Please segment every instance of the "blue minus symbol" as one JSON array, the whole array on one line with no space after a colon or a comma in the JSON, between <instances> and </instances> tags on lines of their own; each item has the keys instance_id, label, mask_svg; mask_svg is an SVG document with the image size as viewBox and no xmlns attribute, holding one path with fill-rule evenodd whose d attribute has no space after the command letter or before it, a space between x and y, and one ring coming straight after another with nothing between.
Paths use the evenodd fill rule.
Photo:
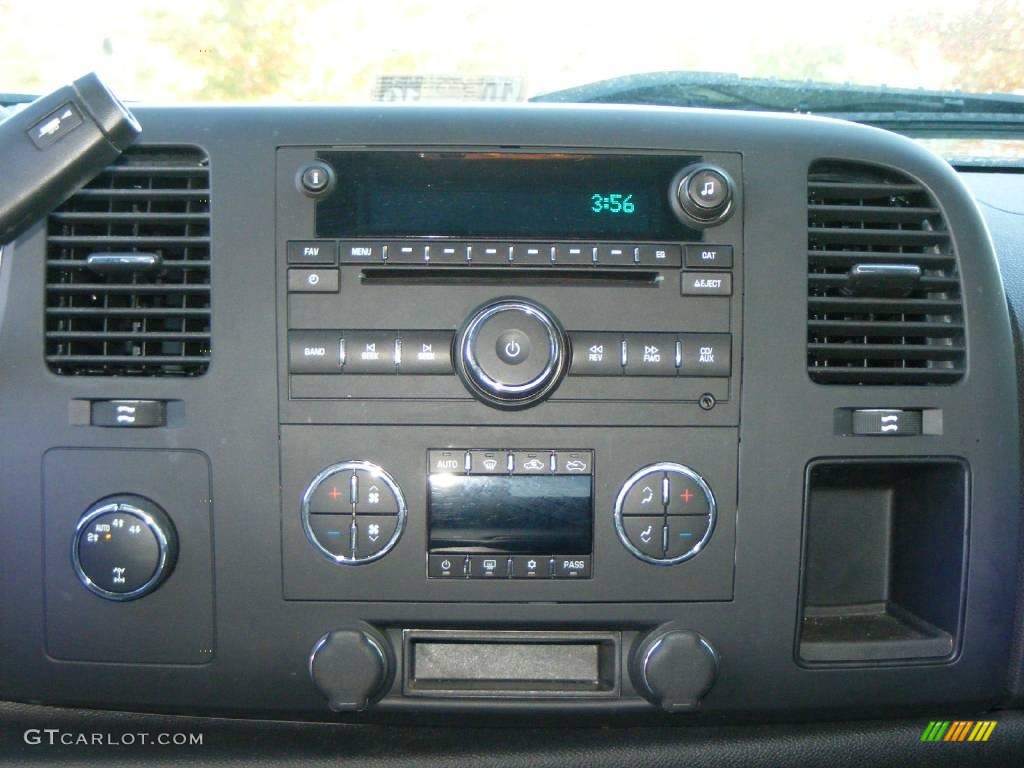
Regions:
<instances>
[{"instance_id":1,"label":"blue minus symbol","mask_svg":"<svg viewBox=\"0 0 1024 768\"><path fill-rule=\"evenodd\" d=\"M327 531L328 536L341 536L340 531L334 530L331 530Z\"/></svg>"},{"instance_id":2,"label":"blue minus symbol","mask_svg":"<svg viewBox=\"0 0 1024 768\"><path fill-rule=\"evenodd\" d=\"M678 536L685 537L692 537L694 534L686 532L682 532L678 534L680 535Z\"/></svg>"}]
</instances>

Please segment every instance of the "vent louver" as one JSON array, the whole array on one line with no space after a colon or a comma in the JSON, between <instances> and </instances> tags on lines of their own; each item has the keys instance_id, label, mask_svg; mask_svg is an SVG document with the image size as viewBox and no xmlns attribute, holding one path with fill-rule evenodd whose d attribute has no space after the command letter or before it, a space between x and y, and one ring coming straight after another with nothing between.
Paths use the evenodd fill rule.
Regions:
<instances>
[{"instance_id":1,"label":"vent louver","mask_svg":"<svg viewBox=\"0 0 1024 768\"><path fill-rule=\"evenodd\" d=\"M130 376L198 376L208 369L210 354L210 218L208 157L200 149L191 147L134 147L49 216L47 242L45 355L50 369L59 375Z\"/></svg>"},{"instance_id":2,"label":"vent louver","mask_svg":"<svg viewBox=\"0 0 1024 768\"><path fill-rule=\"evenodd\" d=\"M964 319L957 256L943 216L928 191L909 177L894 171L861 164L820 161L811 166L808 182L808 368L811 380L825 384L874 385L937 385L954 383L963 377L966 356Z\"/></svg>"}]
</instances>

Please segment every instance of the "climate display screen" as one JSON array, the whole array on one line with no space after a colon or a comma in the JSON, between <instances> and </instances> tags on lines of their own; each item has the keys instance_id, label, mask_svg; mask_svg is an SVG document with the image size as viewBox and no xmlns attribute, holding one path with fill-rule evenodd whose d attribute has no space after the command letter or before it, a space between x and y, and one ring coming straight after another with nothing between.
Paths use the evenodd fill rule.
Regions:
<instances>
[{"instance_id":1,"label":"climate display screen","mask_svg":"<svg viewBox=\"0 0 1024 768\"><path fill-rule=\"evenodd\" d=\"M442 153L398 151L331 151L318 153L318 158L333 167L338 183L316 206L316 236L322 238L428 236L506 238L678 240L701 240L701 234L682 225L668 202L670 186L678 171L698 158L675 155L534 154L528 153Z\"/></svg>"},{"instance_id":2,"label":"climate display screen","mask_svg":"<svg viewBox=\"0 0 1024 768\"><path fill-rule=\"evenodd\" d=\"M429 495L429 549L433 552L520 554L553 553L572 555L590 554L592 550L592 511L591 480L590 476L469 476L436 474L430 476Z\"/></svg>"}]
</instances>

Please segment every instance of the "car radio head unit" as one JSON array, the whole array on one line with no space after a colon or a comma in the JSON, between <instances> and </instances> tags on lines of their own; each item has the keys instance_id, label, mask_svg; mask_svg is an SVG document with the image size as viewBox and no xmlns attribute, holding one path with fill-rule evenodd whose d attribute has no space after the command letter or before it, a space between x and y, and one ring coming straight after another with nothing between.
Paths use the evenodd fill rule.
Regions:
<instances>
[{"instance_id":1,"label":"car radio head unit","mask_svg":"<svg viewBox=\"0 0 1024 768\"><path fill-rule=\"evenodd\" d=\"M583 153L358 151L322 151L316 156L338 180L316 204L316 235L320 238L355 237L399 237L444 235L454 237L641 238L673 241L701 239L698 230L685 226L676 213L669 192L680 169L691 165L701 158L677 155L641 154L620 155Z\"/></svg>"}]
</instances>

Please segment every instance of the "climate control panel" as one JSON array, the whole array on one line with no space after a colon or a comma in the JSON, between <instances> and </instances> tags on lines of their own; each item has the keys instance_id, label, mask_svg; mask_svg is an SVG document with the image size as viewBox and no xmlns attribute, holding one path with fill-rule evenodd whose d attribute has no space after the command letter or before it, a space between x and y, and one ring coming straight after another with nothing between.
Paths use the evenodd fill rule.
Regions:
<instances>
[{"instance_id":1,"label":"climate control panel","mask_svg":"<svg viewBox=\"0 0 1024 768\"><path fill-rule=\"evenodd\" d=\"M301 509L303 527L310 542L321 554L339 565L359 565L375 561L388 553L401 537L407 513L406 503L400 488L391 475L377 465L363 461L345 461L328 467L316 476L303 495Z\"/></svg>"}]
</instances>

